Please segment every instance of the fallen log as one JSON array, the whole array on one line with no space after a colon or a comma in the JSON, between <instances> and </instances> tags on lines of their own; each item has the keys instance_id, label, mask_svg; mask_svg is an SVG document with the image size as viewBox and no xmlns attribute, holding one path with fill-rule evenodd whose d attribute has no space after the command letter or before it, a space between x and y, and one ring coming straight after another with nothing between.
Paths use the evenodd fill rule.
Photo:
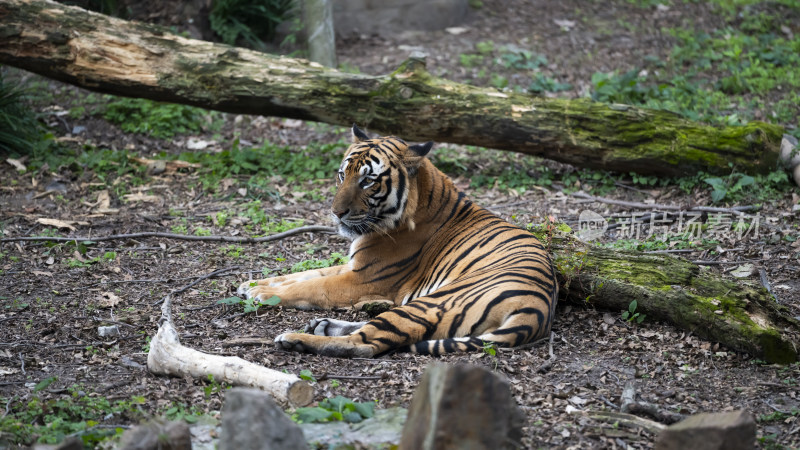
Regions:
<instances>
[{"instance_id":1,"label":"fallen log","mask_svg":"<svg viewBox=\"0 0 800 450\"><path fill-rule=\"evenodd\" d=\"M227 112L287 117L349 126L354 122L378 132L401 135L410 140L435 140L521 152L583 167L668 176L690 175L699 172L730 174L730 165L745 173L765 173L777 169L782 128L757 121L741 127L716 128L683 119L673 113L619 105L607 105L586 100L551 99L464 85L433 77L425 69L423 60L411 59L390 75L380 76L342 73L308 61L275 56L244 49L176 36L150 25L120 20L46 0L1 0L0 5L0 62L93 90L113 94L201 106Z\"/></svg>"},{"instance_id":2,"label":"fallen log","mask_svg":"<svg viewBox=\"0 0 800 450\"><path fill-rule=\"evenodd\" d=\"M161 324L155 337L151 339L147 365L149 370L154 374L171 375L182 377L188 375L202 380L211 374L217 382L224 382L233 385L259 388L270 394L279 403L286 404L296 407L309 404L313 398L314 390L309 384L294 375L273 370L236 357L213 355L201 352L182 345L171 318L171 296L167 296L162 306Z\"/></svg>"},{"instance_id":3,"label":"fallen log","mask_svg":"<svg viewBox=\"0 0 800 450\"><path fill-rule=\"evenodd\" d=\"M708 268L670 254L646 254L608 249L584 243L569 235L550 236L536 232L542 242L549 242L558 270L563 291L568 301L592 305L613 311L628 311L632 301L636 301L636 313L646 314L647 320L663 320L709 341L718 342L731 349L745 352L769 362L786 364L798 361L798 349L800 342L800 322L793 318L787 308L777 303L763 286L739 280L725 279Z\"/></svg>"}]
</instances>

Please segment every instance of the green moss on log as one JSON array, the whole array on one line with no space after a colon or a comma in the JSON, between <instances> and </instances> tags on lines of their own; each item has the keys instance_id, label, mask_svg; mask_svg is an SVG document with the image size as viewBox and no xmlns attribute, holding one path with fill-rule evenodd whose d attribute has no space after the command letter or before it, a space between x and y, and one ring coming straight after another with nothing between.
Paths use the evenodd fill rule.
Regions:
<instances>
[{"instance_id":1,"label":"green moss on log","mask_svg":"<svg viewBox=\"0 0 800 450\"><path fill-rule=\"evenodd\" d=\"M721 278L710 271L677 257L618 251L585 245L565 236L552 238L551 248L558 268L564 280L570 280L566 294L572 301L598 303L606 308L624 311L633 299L638 303L637 311L647 315L648 319L664 320L691 331L706 339L719 342L732 349L749 353L773 363L790 363L798 360L798 353L795 347L800 324L789 316L785 308L777 304L764 288ZM568 263L583 253L580 268Z\"/></svg>"}]
</instances>

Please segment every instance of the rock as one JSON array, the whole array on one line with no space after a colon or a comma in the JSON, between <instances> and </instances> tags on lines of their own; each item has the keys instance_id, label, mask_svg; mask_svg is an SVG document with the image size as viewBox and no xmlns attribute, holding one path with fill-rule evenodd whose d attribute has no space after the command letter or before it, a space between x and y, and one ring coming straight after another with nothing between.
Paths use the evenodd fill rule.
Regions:
<instances>
[{"instance_id":1,"label":"rock","mask_svg":"<svg viewBox=\"0 0 800 450\"><path fill-rule=\"evenodd\" d=\"M192 450L190 428L184 421L171 421L153 420L128 430L122 436L118 449L123 450Z\"/></svg>"},{"instance_id":2,"label":"rock","mask_svg":"<svg viewBox=\"0 0 800 450\"><path fill-rule=\"evenodd\" d=\"M462 364L453 365L432 364L427 369L420 384L414 394L399 448L408 450L437 449L521 448L522 427L524 420L524 415L517 406L511 394L507 382L483 367Z\"/></svg>"},{"instance_id":3,"label":"rock","mask_svg":"<svg viewBox=\"0 0 800 450\"><path fill-rule=\"evenodd\" d=\"M307 440L315 448L389 448L397 444L400 440L407 415L407 410L400 407L396 407L374 411L375 415L358 423L352 424L344 422L317 423L299 424Z\"/></svg>"},{"instance_id":4,"label":"rock","mask_svg":"<svg viewBox=\"0 0 800 450\"><path fill-rule=\"evenodd\" d=\"M219 450L241 450L272 449L291 450L309 448L300 428L278 407L270 396L264 392L256 389L235 388L227 391L222 414L222 425L219 446Z\"/></svg>"},{"instance_id":5,"label":"rock","mask_svg":"<svg viewBox=\"0 0 800 450\"><path fill-rule=\"evenodd\" d=\"M114 337L120 335L119 327L116 325L109 326L98 326L98 335L101 337Z\"/></svg>"},{"instance_id":6,"label":"rock","mask_svg":"<svg viewBox=\"0 0 800 450\"><path fill-rule=\"evenodd\" d=\"M756 433L756 426L754 418L749 412L742 410L723 413L703 413L692 416L665 429L658 435L655 445L655 450L677 450L690 448L694 450L750 450L754 448Z\"/></svg>"}]
</instances>

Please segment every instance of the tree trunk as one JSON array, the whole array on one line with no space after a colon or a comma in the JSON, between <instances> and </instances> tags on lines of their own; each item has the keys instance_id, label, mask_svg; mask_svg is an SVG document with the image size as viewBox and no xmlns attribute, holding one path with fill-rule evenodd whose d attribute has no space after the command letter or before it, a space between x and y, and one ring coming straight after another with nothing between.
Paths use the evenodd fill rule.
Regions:
<instances>
[{"instance_id":1,"label":"tree trunk","mask_svg":"<svg viewBox=\"0 0 800 450\"><path fill-rule=\"evenodd\" d=\"M410 140L435 140L515 151L585 167L661 175L687 175L702 171L721 174L730 173L729 164L746 173L764 173L776 169L782 128L756 121L741 127L716 128L688 121L672 113L619 105L607 105L586 100L551 99L469 86L433 77L424 70L424 62L412 58L390 75L378 76L342 73L308 61L275 56L244 49L179 37L142 23L128 22L45 0L0 0L0 62L93 90L113 94L195 105L228 112L277 116L347 125L355 122L374 131L396 134Z\"/></svg>"},{"instance_id":2,"label":"tree trunk","mask_svg":"<svg viewBox=\"0 0 800 450\"><path fill-rule=\"evenodd\" d=\"M635 313L646 314L645 323L654 320L664 320L708 340L718 342L734 350L743 351L772 363L791 363L798 360L798 346L800 342L800 322L791 317L788 309L778 304L764 287L743 281L724 279L711 270L676 256L611 250L583 243L570 236L556 236L538 235L539 239L550 244L567 299L575 303L593 305L616 312L628 311L632 300L637 302Z\"/></svg>"},{"instance_id":3,"label":"tree trunk","mask_svg":"<svg viewBox=\"0 0 800 450\"><path fill-rule=\"evenodd\" d=\"M336 67L337 63L335 43L335 38L333 18L332 0L302 0L303 10L303 15L306 27L306 31L309 55L310 60L321 64L327 67Z\"/></svg>"}]
</instances>

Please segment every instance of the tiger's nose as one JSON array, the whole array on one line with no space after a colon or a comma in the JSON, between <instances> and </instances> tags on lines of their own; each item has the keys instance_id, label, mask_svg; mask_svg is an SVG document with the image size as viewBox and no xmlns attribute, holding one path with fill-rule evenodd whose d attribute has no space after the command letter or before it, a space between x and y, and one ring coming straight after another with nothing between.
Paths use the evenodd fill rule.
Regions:
<instances>
[{"instance_id":1,"label":"tiger's nose","mask_svg":"<svg viewBox=\"0 0 800 450\"><path fill-rule=\"evenodd\" d=\"M344 209L346 210L332 210L332 212L336 217L340 219L344 216L349 212L349 209Z\"/></svg>"}]
</instances>

